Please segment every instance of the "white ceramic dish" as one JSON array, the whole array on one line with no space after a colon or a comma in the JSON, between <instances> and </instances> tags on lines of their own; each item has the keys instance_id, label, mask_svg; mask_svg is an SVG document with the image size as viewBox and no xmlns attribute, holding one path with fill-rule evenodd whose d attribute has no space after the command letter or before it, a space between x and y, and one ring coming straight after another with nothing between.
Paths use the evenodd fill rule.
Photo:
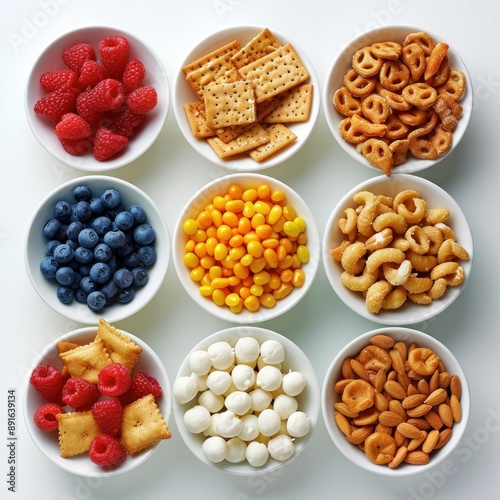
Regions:
<instances>
[{"instance_id":1,"label":"white ceramic dish","mask_svg":"<svg viewBox=\"0 0 500 500\"><path fill-rule=\"evenodd\" d=\"M118 168L131 163L147 151L160 134L168 114L170 99L168 78L162 62L151 47L131 33L112 27L98 26L81 28L60 36L43 51L35 62L31 71L25 93L25 111L29 125L33 133L42 146L56 158L71 167L79 170L97 173ZM118 34L128 39L130 47L130 58L136 57L142 61L145 67L146 73L144 80L144 85L152 85L158 92L158 104L151 112L147 113L144 122L139 130L130 140L124 151L113 159L101 162L96 160L91 153L80 156L73 156L66 152L54 132L54 125L46 118L35 113L33 109L35 104L45 93L39 83L40 76L45 72L65 68L61 56L63 50L67 47L77 43L87 43L93 46L97 56L97 45L101 39Z\"/></svg>"},{"instance_id":2,"label":"white ceramic dish","mask_svg":"<svg viewBox=\"0 0 500 500\"><path fill-rule=\"evenodd\" d=\"M439 186L423 178L408 174L394 174L389 177L383 176L377 176L367 180L352 189L341 199L333 210L328 220L323 237L323 262L329 282L341 300L351 309L358 314L372 321L388 325L403 325L419 323L428 320L448 308L459 296L466 287L471 272L473 259L473 238L467 219L461 208L451 196ZM469 260L459 261L465 272L465 278L461 285L448 288L444 296L428 305L420 305L407 301L401 308L394 310L381 310L377 315L368 311L365 304L365 300L361 292L354 292L346 288L341 282L342 266L331 257L330 252L340 244L344 237L338 226L338 220L345 216L345 208L357 206L352 198L355 193L366 190L378 195L394 196L399 192L407 189L412 189L418 192L427 203L427 208L440 207L445 207L449 209L451 215L446 224L450 226L455 233L457 240L469 253Z\"/></svg>"},{"instance_id":3,"label":"white ceramic dish","mask_svg":"<svg viewBox=\"0 0 500 500\"><path fill-rule=\"evenodd\" d=\"M25 265L30 281L42 300L54 310L64 316L83 324L96 324L103 314L110 323L124 319L136 313L149 303L161 286L169 265L171 250L169 233L164 219L154 201L145 193L135 186L123 180L113 177L96 175L77 178L67 182L54 190L40 203L29 224L24 246L25 256ZM81 185L88 185L95 196L99 196L108 188L115 188L120 194L124 205L127 209L134 204L141 205L146 214L148 223L155 229L156 238L154 244L157 254L157 261L148 269L149 281L142 287L137 288L134 299L127 304L113 303L98 312L93 311L85 304L74 301L67 305L60 302L56 295L57 283L44 277L40 271L40 263L45 254L44 248L47 241L42 232L45 223L51 218L54 205L59 200L71 201L73 189Z\"/></svg>"},{"instance_id":4,"label":"white ceramic dish","mask_svg":"<svg viewBox=\"0 0 500 500\"><path fill-rule=\"evenodd\" d=\"M364 333L347 344L335 357L326 373L322 390L322 408L324 421L329 434L334 443L343 455L353 463L365 470L388 477L401 477L425 472L439 464L448 457L459 444L467 426L470 410L470 393L467 379L459 362L446 346L434 338L420 331L402 327L388 327L374 330ZM451 438L444 447L431 453L431 460L426 465L412 465L404 463L393 470L386 465L376 465L369 460L361 449L347 441L344 435L339 429L334 417L334 403L340 401L340 396L334 389L335 383L342 378L342 363L345 358L354 357L369 343L370 338L377 334L384 334L390 336L396 341L404 341L408 346L414 342L420 347L427 347L434 351L440 358L446 369L451 375L457 374L461 380L462 392L460 399L462 414L460 422L453 424Z\"/></svg>"},{"instance_id":5,"label":"white ceramic dish","mask_svg":"<svg viewBox=\"0 0 500 500\"><path fill-rule=\"evenodd\" d=\"M323 103L326 119L331 132L343 150L357 162L378 172L383 173L379 169L370 164L361 154L357 152L356 147L346 142L340 135L338 127L343 117L334 107L332 102L335 91L341 87L345 73L351 68L352 57L358 49L376 42L391 41L402 43L406 36L411 33L425 31L433 38L436 43L444 40L436 34L432 33L425 29L411 26L393 25L395 26L384 26L362 33L348 43L335 58L328 72L323 90ZM393 173L414 173L433 166L448 156L460 142L468 126L473 108L473 97L472 80L464 62L454 48L449 43L448 57L450 66L463 72L467 79L465 92L459 102L463 108L463 114L453 132L453 138L452 147L446 152L433 160L418 159L412 156L408 158L407 162L394 168Z\"/></svg>"},{"instance_id":6,"label":"white ceramic dish","mask_svg":"<svg viewBox=\"0 0 500 500\"><path fill-rule=\"evenodd\" d=\"M173 412L179 432L190 451L202 462L216 470L241 476L270 473L296 459L300 453L304 450L312 435L318 419L320 408L320 387L313 366L304 353L297 345L282 335L270 330L251 326L239 326L226 329L210 335L193 347L181 364L176 378L192 375L189 365L189 356L193 351L205 350L215 342L224 341L234 347L239 338L246 337L253 337L261 344L267 340L276 340L285 348L285 359L281 368L282 373L286 373L290 370L299 371L306 377L307 384L302 393L297 396L298 410L305 412L309 417L311 424L311 429L309 433L302 437L294 439L294 453L288 460L278 461L271 458L262 467L254 467L245 460L238 463L231 463L225 460L216 464L207 459L201 447L205 439L204 434L194 434L188 431L184 423L184 413L196 403L196 398L191 402L182 405L173 400Z\"/></svg>"},{"instance_id":7,"label":"white ceramic dish","mask_svg":"<svg viewBox=\"0 0 500 500\"><path fill-rule=\"evenodd\" d=\"M312 212L300 195L282 182L270 177L256 173L238 173L224 176L213 181L201 188L186 204L179 217L174 230L173 241L173 262L179 278L186 291L197 304L216 317L235 323L244 324L250 324L265 321L279 316L289 310L302 299L312 285L319 265L320 251L320 244L319 233ZM196 218L199 212L218 195L224 195L232 184L237 184L244 190L250 188L256 188L261 184L267 184L272 190L279 189L285 191L288 204L295 208L297 215L303 218L306 223L307 245L310 255L309 261L301 267L307 277L303 286L295 289L285 298L277 301L275 306L271 308L261 307L257 312L251 312L245 309L238 314L234 313L227 307L217 306L211 299L200 295L198 284L193 281L190 276L190 269L184 264L185 244L188 238L182 228L183 222L189 218Z\"/></svg>"},{"instance_id":8,"label":"white ceramic dish","mask_svg":"<svg viewBox=\"0 0 500 500\"><path fill-rule=\"evenodd\" d=\"M92 462L87 453L69 458L61 458L58 441L58 432L45 432L38 429L33 421L33 417L37 409L47 402L32 388L29 380L32 370L41 364L48 363L61 369L62 363L58 357L57 342L62 341L72 342L83 345L94 340L97 329L96 327L85 327L68 333L51 342L40 354L35 360L28 375L24 391L23 406L24 420L30 436L40 452L56 465L66 471L80 476L91 477L105 477L123 474L137 467L149 458L161 443L160 442L133 457L128 456L122 464L113 470L105 470ZM133 373L143 371L157 379L162 389L162 394L157 402L166 423L168 424L172 409L172 403L170 382L166 371L161 361L155 352L142 340L127 332L122 332L143 349L134 368Z\"/></svg>"},{"instance_id":9,"label":"white ceramic dish","mask_svg":"<svg viewBox=\"0 0 500 500\"><path fill-rule=\"evenodd\" d=\"M246 155L241 155L237 158L224 160L219 158L215 152L205 140L196 139L191 132L183 107L185 103L195 102L198 98L192 89L186 81L184 73L179 69L174 84L173 97L173 109L180 129L189 144L202 156L219 166L232 171L256 171L272 167L286 160L295 154L306 142L316 122L321 104L321 100L319 82L313 66L305 53L297 44L287 37L271 28L269 28L282 44L291 43L310 74L309 82L313 84L313 102L310 116L308 121L301 123L290 124L290 128L297 136L296 141L290 146L263 162L257 162ZM186 56L181 67L234 40L238 40L242 46L248 42L265 28L258 26L235 26L217 32L198 43Z\"/></svg>"}]
</instances>

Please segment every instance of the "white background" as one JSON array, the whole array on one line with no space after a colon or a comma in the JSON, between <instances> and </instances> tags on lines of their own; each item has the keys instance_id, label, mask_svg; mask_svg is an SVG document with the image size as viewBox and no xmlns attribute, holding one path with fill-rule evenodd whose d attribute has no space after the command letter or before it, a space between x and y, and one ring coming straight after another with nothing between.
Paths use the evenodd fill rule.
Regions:
<instances>
[{"instance_id":1,"label":"white background","mask_svg":"<svg viewBox=\"0 0 500 500\"><path fill-rule=\"evenodd\" d=\"M360 0L344 2L281 0L132 1L128 0L28 0L20 2L2 0L0 111L1 134L0 259L0 329L2 358L0 362L0 497L28 499L175 498L219 498L236 500L287 497L399 499L442 498L498 498L500 479L497 469L500 440L500 408L498 366L500 348L497 321L500 240L498 232L500 66L499 62L500 32L498 26L500 8L495 0L445 1ZM28 221L40 201L60 183L81 175L52 158L35 140L24 117L23 93L29 71L38 54L60 34L87 25L109 25L131 31L155 49L165 65L171 87L184 57L201 39L218 30L241 23L267 26L290 37L307 53L322 83L332 60L347 41L367 29L386 24L410 24L439 34L461 54L472 77L475 105L468 131L456 151L434 169L419 174L443 187L459 202L470 222L475 240L475 263L467 288L451 307L434 320L413 326L438 338L459 358L467 375L472 394L471 418L463 440L445 466L405 479L392 480L366 473L343 458L329 438L321 419L306 451L295 461L277 473L250 479L219 474L202 464L187 450L171 420L172 440L163 443L149 461L127 475L105 480L86 480L59 470L34 447L26 431L20 408L26 372L37 352L54 338L79 326L49 310L32 288L24 268L22 249ZM140 160L109 175L121 177L145 190L159 204L171 233L181 207L196 190L214 178L226 173L190 150L171 111L158 141ZM349 189L376 173L353 162L336 144L321 113L309 141L292 160L263 172L287 183L303 196L315 215L321 233L337 200ZM351 338L379 326L357 316L343 305L329 286L322 265L310 292L294 310L262 325L283 334L301 346L313 363L321 383L332 358ZM171 266L157 297L142 312L116 325L146 340L162 358L172 382L184 355L202 338L230 325L194 308ZM7 494L7 388L16 388L18 401L17 428L18 437L16 494Z\"/></svg>"}]
</instances>

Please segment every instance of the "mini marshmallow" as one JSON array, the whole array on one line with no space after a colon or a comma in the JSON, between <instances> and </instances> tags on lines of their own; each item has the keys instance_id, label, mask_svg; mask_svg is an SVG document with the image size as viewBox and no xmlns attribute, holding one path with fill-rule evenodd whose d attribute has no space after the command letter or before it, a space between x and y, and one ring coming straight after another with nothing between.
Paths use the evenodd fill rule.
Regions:
<instances>
[{"instance_id":1,"label":"mini marshmallow","mask_svg":"<svg viewBox=\"0 0 500 500\"><path fill-rule=\"evenodd\" d=\"M245 454L246 458L250 465L255 467L259 467L265 464L269 457L269 452L267 447L264 443L260 443L256 441L251 441L253 442L248 443Z\"/></svg>"},{"instance_id":2,"label":"mini marshmallow","mask_svg":"<svg viewBox=\"0 0 500 500\"><path fill-rule=\"evenodd\" d=\"M283 376L282 384L284 392L290 396L296 396L301 393L307 384L306 379L303 374L297 371L291 371Z\"/></svg>"},{"instance_id":3,"label":"mini marshmallow","mask_svg":"<svg viewBox=\"0 0 500 500\"><path fill-rule=\"evenodd\" d=\"M198 403L206 408L211 413L216 413L222 409L224 405L224 397L221 395L217 395L209 389L201 393L198 398Z\"/></svg>"},{"instance_id":4,"label":"mini marshmallow","mask_svg":"<svg viewBox=\"0 0 500 500\"><path fill-rule=\"evenodd\" d=\"M253 441L259 435L258 418L255 414L249 414L241 417L242 427L238 437L244 441Z\"/></svg>"},{"instance_id":5,"label":"mini marshmallow","mask_svg":"<svg viewBox=\"0 0 500 500\"><path fill-rule=\"evenodd\" d=\"M198 392L197 384L195 380L189 376L181 376L176 379L173 385L173 394L175 399L179 404L183 404L189 402L195 397Z\"/></svg>"},{"instance_id":6,"label":"mini marshmallow","mask_svg":"<svg viewBox=\"0 0 500 500\"><path fill-rule=\"evenodd\" d=\"M283 461L289 459L292 455L294 451L294 444L291 438L285 434L281 434L271 439L268 443L268 451L272 458L279 461Z\"/></svg>"},{"instance_id":7,"label":"mini marshmallow","mask_svg":"<svg viewBox=\"0 0 500 500\"><path fill-rule=\"evenodd\" d=\"M280 370L274 366L266 365L257 373L256 381L256 385L261 388L267 391L272 391L276 390L281 386L282 380L282 374Z\"/></svg>"},{"instance_id":8,"label":"mini marshmallow","mask_svg":"<svg viewBox=\"0 0 500 500\"><path fill-rule=\"evenodd\" d=\"M243 391L234 391L226 397L225 401L225 405L228 410L239 416L243 415L249 411L251 407L251 398L249 394Z\"/></svg>"},{"instance_id":9,"label":"mini marshmallow","mask_svg":"<svg viewBox=\"0 0 500 500\"><path fill-rule=\"evenodd\" d=\"M209 460L216 463L224 460L228 454L229 448L225 440L219 436L211 436L204 441L202 445L202 450L207 458Z\"/></svg>"},{"instance_id":10,"label":"mini marshmallow","mask_svg":"<svg viewBox=\"0 0 500 500\"><path fill-rule=\"evenodd\" d=\"M231 375L227 372L216 370L211 372L208 376L206 381L208 389L212 390L216 395L220 395L224 393L228 390L232 382Z\"/></svg>"},{"instance_id":11,"label":"mini marshmallow","mask_svg":"<svg viewBox=\"0 0 500 500\"><path fill-rule=\"evenodd\" d=\"M191 372L197 375L207 375L212 367L210 356L207 351L203 350L199 350L192 352L189 356L189 365Z\"/></svg>"},{"instance_id":12,"label":"mini marshmallow","mask_svg":"<svg viewBox=\"0 0 500 500\"><path fill-rule=\"evenodd\" d=\"M241 391L245 391L254 385L256 378L255 371L251 367L247 365L242 364L240 365L236 365L231 372L232 381L236 388Z\"/></svg>"},{"instance_id":13,"label":"mini marshmallow","mask_svg":"<svg viewBox=\"0 0 500 500\"><path fill-rule=\"evenodd\" d=\"M234 349L237 363L250 364L255 364L259 356L260 352L260 347L259 343L255 338L251 337L241 337L236 343Z\"/></svg>"},{"instance_id":14,"label":"mini marshmallow","mask_svg":"<svg viewBox=\"0 0 500 500\"><path fill-rule=\"evenodd\" d=\"M184 415L184 423L186 428L189 432L197 434L202 432L208 428L210 424L211 420L211 416L209 411L203 406L199 405L195 405L195 406L187 410Z\"/></svg>"},{"instance_id":15,"label":"mini marshmallow","mask_svg":"<svg viewBox=\"0 0 500 500\"><path fill-rule=\"evenodd\" d=\"M275 364L282 363L285 358L285 351L283 345L279 342L275 340L267 340L262 343L260 349L261 357L263 361L267 364Z\"/></svg>"},{"instance_id":16,"label":"mini marshmallow","mask_svg":"<svg viewBox=\"0 0 500 500\"><path fill-rule=\"evenodd\" d=\"M217 424L217 428L218 432L222 437L229 438L235 437L241 432L242 424L240 418L235 415L234 412L228 410L219 414L220 416Z\"/></svg>"},{"instance_id":17,"label":"mini marshmallow","mask_svg":"<svg viewBox=\"0 0 500 500\"><path fill-rule=\"evenodd\" d=\"M208 347L207 351L210 357L213 368L220 370L226 370L233 364L235 360L234 351L228 342L223 341L219 341L212 344Z\"/></svg>"},{"instance_id":18,"label":"mini marshmallow","mask_svg":"<svg viewBox=\"0 0 500 500\"><path fill-rule=\"evenodd\" d=\"M198 391L203 391L207 390L207 386L206 382L207 378L207 375L200 375L193 373L190 376L196 383Z\"/></svg>"},{"instance_id":19,"label":"mini marshmallow","mask_svg":"<svg viewBox=\"0 0 500 500\"><path fill-rule=\"evenodd\" d=\"M219 435L217 427L218 426L218 422L220 415L219 413L215 413L211 415L211 419L210 424L202 433L206 436L217 436Z\"/></svg>"},{"instance_id":20,"label":"mini marshmallow","mask_svg":"<svg viewBox=\"0 0 500 500\"><path fill-rule=\"evenodd\" d=\"M266 436L271 436L277 433L280 429L281 421L279 414L275 410L271 409L265 409L259 414L258 419L258 425L260 433Z\"/></svg>"},{"instance_id":21,"label":"mini marshmallow","mask_svg":"<svg viewBox=\"0 0 500 500\"><path fill-rule=\"evenodd\" d=\"M309 433L311 429L311 423L309 418L307 414L301 411L297 411L292 413L287 420L287 432L293 437L301 437Z\"/></svg>"},{"instance_id":22,"label":"mini marshmallow","mask_svg":"<svg viewBox=\"0 0 500 500\"><path fill-rule=\"evenodd\" d=\"M272 399L271 393L260 388L257 388L250 392L249 394L252 400L251 407L253 410L259 412L269 407L271 403Z\"/></svg>"},{"instance_id":23,"label":"mini marshmallow","mask_svg":"<svg viewBox=\"0 0 500 500\"><path fill-rule=\"evenodd\" d=\"M293 413L298 410L298 404L297 400L293 397L289 396L285 394L280 394L274 401L273 408L280 416L281 420L285 420Z\"/></svg>"},{"instance_id":24,"label":"mini marshmallow","mask_svg":"<svg viewBox=\"0 0 500 500\"><path fill-rule=\"evenodd\" d=\"M247 457L245 457L247 445L244 441L237 437L233 437L227 441L228 449L228 453L224 459L231 463L238 463L243 461Z\"/></svg>"}]
</instances>

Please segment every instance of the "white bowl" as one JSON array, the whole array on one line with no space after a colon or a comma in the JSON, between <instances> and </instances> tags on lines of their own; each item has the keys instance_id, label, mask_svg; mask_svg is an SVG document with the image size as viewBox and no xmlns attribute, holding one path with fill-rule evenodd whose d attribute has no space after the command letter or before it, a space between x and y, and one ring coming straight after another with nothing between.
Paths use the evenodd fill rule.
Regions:
<instances>
[{"instance_id":1,"label":"white bowl","mask_svg":"<svg viewBox=\"0 0 500 500\"><path fill-rule=\"evenodd\" d=\"M293 144L262 162L257 162L246 155L240 155L236 158L224 160L220 158L206 141L197 139L193 136L187 120L183 106L187 103L194 102L199 99L187 82L184 73L179 69L174 83L173 100L173 109L179 126L188 143L201 155L217 165L231 171L256 171L269 168L281 163L295 154L306 142L314 126L318 116L321 103L319 82L312 64L302 49L289 38L273 29L269 28L282 44L291 43L310 74L310 78L308 82L313 84L313 99L311 113L308 121L300 123L290 124L290 129L296 134L297 138ZM242 47L265 28L260 26L234 26L217 32L198 43L187 55L183 61L181 67L234 40L238 40Z\"/></svg>"},{"instance_id":2,"label":"white bowl","mask_svg":"<svg viewBox=\"0 0 500 500\"><path fill-rule=\"evenodd\" d=\"M29 125L33 133L42 146L56 158L69 166L82 171L99 172L115 169L131 163L147 151L160 134L168 114L170 99L168 78L161 60L151 47L131 33L112 27L99 26L81 28L63 35L50 44L40 55L34 64L29 77L24 97L26 114ZM145 67L144 85L152 85L158 92L158 104L153 110L146 114L144 121L135 135L130 138L128 145L121 154L107 161L97 161L90 152L81 156L74 156L66 152L62 146L54 131L54 125L46 118L35 113L33 109L35 104L45 93L39 83L40 76L45 72L65 68L61 58L62 51L67 47L77 43L87 43L93 46L98 59L97 45L101 39L114 35L126 37L129 42L130 48L130 58L136 57L142 61Z\"/></svg>"},{"instance_id":3,"label":"white bowl","mask_svg":"<svg viewBox=\"0 0 500 500\"><path fill-rule=\"evenodd\" d=\"M178 276L186 291L197 304L216 317L230 322L242 324L250 324L265 321L281 315L290 309L301 300L310 288L314 280L318 268L320 255L320 238L313 214L301 196L285 184L273 178L257 173L237 173L221 177L209 183L203 187L189 199L181 213L174 229L173 244L173 262ZM306 223L307 244L310 254L309 261L301 267L307 277L302 287L296 288L285 298L277 301L275 306L271 308L261 307L257 312L250 312L244 308L239 314L233 313L227 306L219 307L211 299L200 295L198 284L193 281L190 276L190 269L184 264L185 244L188 238L185 234L182 227L184 221L189 218L196 218L197 214L217 195L224 195L232 184L238 184L242 189L255 188L262 184L267 184L272 190L279 189L285 191L288 204L295 208L297 215L303 218Z\"/></svg>"},{"instance_id":4,"label":"white bowl","mask_svg":"<svg viewBox=\"0 0 500 500\"><path fill-rule=\"evenodd\" d=\"M150 457L160 444L160 442L134 456L127 456L125 461L114 470L106 470L93 463L87 453L69 458L62 458L60 454L57 431L51 432L45 432L38 429L33 420L36 410L46 402L32 387L29 380L32 370L41 364L47 363L62 369L62 363L58 355L57 342L62 341L72 342L82 345L92 341L95 337L97 331L97 327L85 327L65 334L50 343L35 360L27 377L23 400L23 409L25 424L33 441L42 454L59 467L66 471L77 475L89 477L103 477L119 475L128 472L143 463ZM172 409L172 403L170 382L166 371L161 361L157 355L144 341L129 333L121 331L143 349L132 372L143 371L157 379L162 389L162 393L157 403L167 425L169 421Z\"/></svg>"},{"instance_id":5,"label":"white bowl","mask_svg":"<svg viewBox=\"0 0 500 500\"><path fill-rule=\"evenodd\" d=\"M375 167L364 158L362 154L357 152L356 147L346 142L340 135L338 126L344 117L334 108L332 101L335 91L341 87L345 73L350 69L353 55L359 49L376 42L391 41L402 43L408 34L423 31L429 34L435 42L445 41L439 36L425 29L411 26L394 25L379 27L360 34L346 45L335 58L328 72L323 90L323 104L327 123L333 135L343 150L350 156L361 164L381 173L381 170ZM463 114L453 132L453 140L451 148L445 153L440 155L434 160L424 160L409 156L407 162L394 168L396 173L414 173L430 167L447 157L459 143L463 136L469 123L473 107L473 98L472 81L465 64L453 47L449 43L448 57L450 66L463 72L466 77L466 90L459 103L463 106Z\"/></svg>"},{"instance_id":6,"label":"white bowl","mask_svg":"<svg viewBox=\"0 0 500 500\"><path fill-rule=\"evenodd\" d=\"M294 460L306 447L314 431L318 419L320 408L320 387L313 366L302 350L294 343L282 335L270 330L251 326L237 326L217 332L207 337L196 345L188 354L180 366L176 378L192 375L189 365L189 357L192 352L206 349L215 342L223 341L228 342L233 348L240 337L253 337L261 344L267 340L278 341L285 349L285 359L281 368L283 375L290 370L302 372L307 382L303 392L296 397L299 404L298 410L307 413L311 423L311 430L304 436L294 440L294 453L288 460L278 461L271 458L261 467L254 467L245 460L238 463L231 463L225 460L218 463L208 460L201 447L206 437L202 434L195 434L188 431L184 423L184 413L196 404L197 396L190 403L180 404L173 398L173 411L177 427L185 443L192 453L202 462L216 470L237 475L249 475L270 473Z\"/></svg>"},{"instance_id":7,"label":"white bowl","mask_svg":"<svg viewBox=\"0 0 500 500\"><path fill-rule=\"evenodd\" d=\"M353 463L367 471L389 477L401 477L425 472L439 464L449 456L459 444L466 428L470 411L470 393L467 380L459 362L446 346L434 338L420 331L402 327L388 327L374 330L364 333L347 344L335 357L326 373L322 389L322 409L324 421L329 434L334 443L343 455ZM461 380L462 392L460 399L462 414L461 421L453 424L451 437L447 444L440 449L432 452L430 461L424 465L412 465L404 463L393 470L386 465L376 465L369 460L363 451L353 444L349 443L335 422L333 405L341 400L340 395L334 389L335 383L342 378L342 361L348 357L355 357L369 342L370 338L377 334L384 334L390 336L396 341L404 341L408 346L414 342L420 347L427 347L434 351L440 358L446 369L451 375L457 374Z\"/></svg>"},{"instance_id":8,"label":"white bowl","mask_svg":"<svg viewBox=\"0 0 500 500\"><path fill-rule=\"evenodd\" d=\"M24 247L26 268L30 281L41 298L56 312L77 322L85 324L96 324L103 314L109 322L113 323L129 317L139 311L151 301L162 284L170 262L170 239L167 226L155 202L145 193L135 186L123 180L113 177L96 175L77 178L67 182L55 189L43 199L33 216L28 227ZM157 253L156 262L148 268L149 280L144 286L136 288L135 298L127 304L112 303L99 312L94 312L86 305L75 300L67 305L60 302L56 295L57 282L47 279L41 274L39 266L45 255L44 248L47 241L42 232L44 225L52 216L52 211L55 203L60 200L72 201L73 188L82 185L88 185L95 196L100 196L107 188L114 188L120 193L123 203L126 209L135 204L141 205L146 214L148 223L152 226L156 234L154 245Z\"/></svg>"},{"instance_id":9,"label":"white bowl","mask_svg":"<svg viewBox=\"0 0 500 500\"><path fill-rule=\"evenodd\" d=\"M341 300L356 313L375 322L390 325L398 325L413 324L428 320L448 308L459 296L466 287L471 272L473 259L473 240L471 230L465 215L455 200L443 189L430 181L420 177L408 174L394 174L389 177L383 176L377 176L363 182L352 189L341 199L333 210L327 222L323 238L323 260L325 269L329 282ZM345 208L357 206L352 198L354 194L360 191L370 191L377 195L382 194L389 196L394 196L399 192L407 189L412 189L418 192L427 203L427 208L440 207L447 207L450 212L450 218L444 223L450 226L455 233L457 240L469 253L469 260L459 261L465 272L465 278L461 285L448 288L441 299L432 301L430 305L420 305L413 303L409 300L400 308L395 310L382 310L376 314L369 312L366 307L364 298L361 292L354 292L346 288L341 282L342 266L331 257L330 251L338 246L344 238L338 226L339 219L345 216Z\"/></svg>"}]
</instances>

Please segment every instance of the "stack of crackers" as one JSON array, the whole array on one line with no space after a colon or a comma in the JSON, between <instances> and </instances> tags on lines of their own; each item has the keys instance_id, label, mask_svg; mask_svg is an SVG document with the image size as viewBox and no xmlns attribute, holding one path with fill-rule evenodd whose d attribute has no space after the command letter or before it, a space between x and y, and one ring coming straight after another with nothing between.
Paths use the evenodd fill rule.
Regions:
<instances>
[{"instance_id":1,"label":"stack of crackers","mask_svg":"<svg viewBox=\"0 0 500 500\"><path fill-rule=\"evenodd\" d=\"M124 334L101 318L99 322L95 339L88 344L80 345L68 342L59 342L57 346L59 351L59 356L63 363L63 372L72 377L83 378L97 385L99 371L109 363L120 363L126 366L131 372L143 349ZM123 407L123 415L120 433L121 440L128 453L132 456L164 439L170 438L171 434L153 395L149 394ZM63 413L56 416L59 423L59 441L61 457L66 458L78 455L87 452L93 439L102 431L92 414L92 410Z\"/></svg>"},{"instance_id":2,"label":"stack of crackers","mask_svg":"<svg viewBox=\"0 0 500 500\"><path fill-rule=\"evenodd\" d=\"M193 136L207 141L221 159L233 158L237 155L246 154L256 161L261 162L292 144L298 138L287 125L308 120L312 103L313 84L307 83L310 75L291 43L283 45L269 29L265 28L243 47L237 39L228 43L185 65L182 69L188 83L198 99L183 105Z\"/></svg>"}]
</instances>

